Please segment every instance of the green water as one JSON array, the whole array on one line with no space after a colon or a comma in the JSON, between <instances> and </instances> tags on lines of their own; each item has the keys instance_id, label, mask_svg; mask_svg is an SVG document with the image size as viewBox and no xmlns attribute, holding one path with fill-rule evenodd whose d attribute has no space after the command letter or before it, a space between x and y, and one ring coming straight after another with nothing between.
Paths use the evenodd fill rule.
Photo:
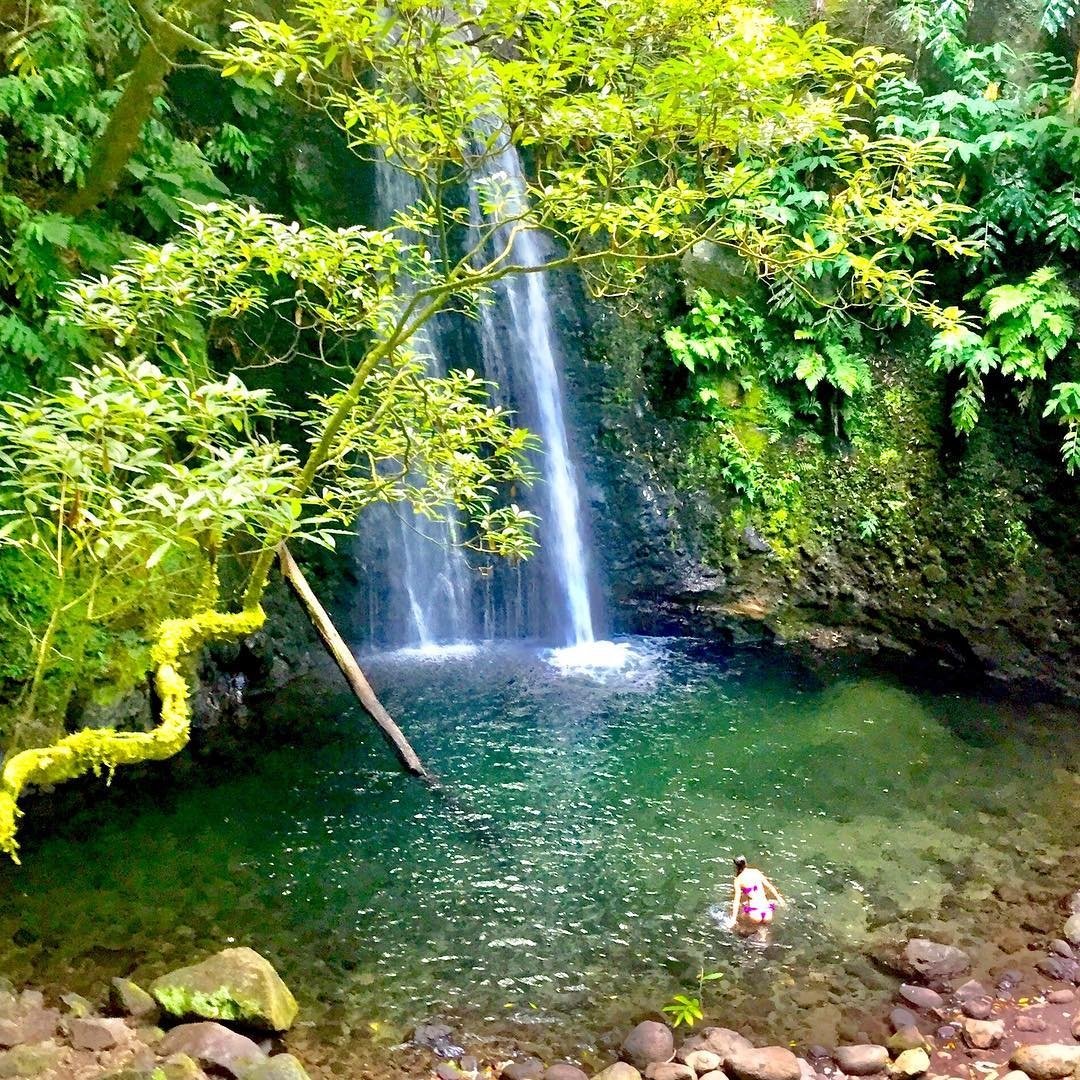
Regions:
<instances>
[{"instance_id":1,"label":"green water","mask_svg":"<svg viewBox=\"0 0 1080 1080\"><path fill-rule=\"evenodd\" d=\"M145 978L232 942L249 944L273 958L326 1038L365 1039L375 1021L395 1039L411 1022L440 1015L470 1026L515 1025L554 1045L579 1045L658 1006L702 968L726 972L710 998L713 1012L758 1027L827 1038L838 1000L870 999L886 982L862 956L876 929L931 921L950 888L977 898L1039 857L1052 858L1076 835L1080 744L1075 725L958 696L915 692L878 678L854 674L822 684L765 655L707 655L690 643L637 641L638 664L604 679L560 673L527 648L502 648L435 660L399 656L370 660L372 679L450 793L442 796L399 774L362 716L328 747L271 753L247 776L169 794L92 830L77 820L26 851L24 867L0 874L0 971L92 993L117 973ZM793 900L766 949L749 947L719 926L711 910L729 901L730 859L743 852ZM341 703L311 692L297 714Z\"/></svg>"}]
</instances>

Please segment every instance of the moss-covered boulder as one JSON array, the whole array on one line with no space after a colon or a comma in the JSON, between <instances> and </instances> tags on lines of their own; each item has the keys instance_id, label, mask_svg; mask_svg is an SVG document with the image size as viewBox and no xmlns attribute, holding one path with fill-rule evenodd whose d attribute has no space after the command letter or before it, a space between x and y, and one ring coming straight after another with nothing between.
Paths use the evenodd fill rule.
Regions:
<instances>
[{"instance_id":1,"label":"moss-covered boulder","mask_svg":"<svg viewBox=\"0 0 1080 1080\"><path fill-rule=\"evenodd\" d=\"M241 947L224 950L195 965L178 969L163 976L152 984L151 993L165 1011L177 1017L240 1022L262 1030L281 1031L288 1029L296 1017L298 1006L292 994L268 961L252 949Z\"/></svg>"}]
</instances>

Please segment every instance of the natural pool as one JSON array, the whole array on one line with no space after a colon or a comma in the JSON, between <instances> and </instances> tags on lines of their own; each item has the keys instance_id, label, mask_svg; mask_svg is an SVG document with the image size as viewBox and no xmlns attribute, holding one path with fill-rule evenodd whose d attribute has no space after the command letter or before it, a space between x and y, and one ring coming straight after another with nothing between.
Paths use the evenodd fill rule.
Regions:
<instances>
[{"instance_id":1,"label":"natural pool","mask_svg":"<svg viewBox=\"0 0 1080 1080\"><path fill-rule=\"evenodd\" d=\"M94 993L115 973L148 977L232 942L247 943L273 958L326 1039L397 1038L410 1023L429 1017L457 1017L479 1029L514 1026L557 1048L578 1046L663 1004L673 992L691 987L698 969L726 973L709 997L714 1013L756 1029L828 1038L838 996L858 1002L886 984L862 953L881 925L932 919L950 888L977 896L1074 840L1080 820L1080 734L1071 719L958 695L913 690L881 677L853 672L823 681L768 653L711 651L694 642L637 639L629 666L602 676L560 670L525 645L366 659L373 682L448 790L442 795L400 774L362 714L327 746L271 752L246 776L167 793L158 804L125 804L106 826L90 830L78 819L27 848L23 868L0 870L0 969L18 978ZM793 901L767 949L749 947L719 927L710 910L729 901L730 858L741 852L763 868ZM340 697L318 698L310 686L293 698L299 725L317 708L343 708Z\"/></svg>"}]
</instances>

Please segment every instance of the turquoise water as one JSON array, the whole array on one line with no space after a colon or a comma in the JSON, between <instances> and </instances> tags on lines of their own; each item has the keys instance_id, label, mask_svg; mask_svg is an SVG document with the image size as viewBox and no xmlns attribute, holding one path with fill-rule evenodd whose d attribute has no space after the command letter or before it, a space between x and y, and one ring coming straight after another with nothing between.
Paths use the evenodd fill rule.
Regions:
<instances>
[{"instance_id":1,"label":"turquoise water","mask_svg":"<svg viewBox=\"0 0 1080 1080\"><path fill-rule=\"evenodd\" d=\"M306 1017L330 1038L396 1037L414 1021L436 1016L530 1032L551 1045L581 1045L693 986L698 969L724 971L707 999L713 1012L754 1026L828 1038L838 1001L872 997L886 982L863 955L878 933L934 919L949 889L976 899L1036 855L1053 859L1076 832L1080 749L1075 719L948 694L921 693L872 675L848 674L823 683L764 653L708 654L694 643L636 640L631 669L599 677L557 671L534 650L509 646L432 659L401 654L366 661L373 681L425 760L445 780L442 794L400 774L363 716L345 716L344 735L319 749L283 749L240 778L164 793L94 829L77 820L28 848L22 869L0 871L0 971L93 994L117 973L145 978L229 943L247 943L270 956L304 1001ZM750 947L718 925L713 908L728 903L731 857L744 852L792 900L766 949ZM298 725L315 709L352 709L334 694L309 687L295 697Z\"/></svg>"}]
</instances>

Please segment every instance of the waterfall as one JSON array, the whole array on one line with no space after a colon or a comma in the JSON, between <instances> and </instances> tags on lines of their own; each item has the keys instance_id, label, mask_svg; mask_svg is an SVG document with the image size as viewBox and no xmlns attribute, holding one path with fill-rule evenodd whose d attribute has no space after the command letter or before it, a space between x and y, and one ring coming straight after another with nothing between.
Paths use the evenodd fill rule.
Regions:
<instances>
[{"instance_id":1,"label":"waterfall","mask_svg":"<svg viewBox=\"0 0 1080 1080\"><path fill-rule=\"evenodd\" d=\"M595 625L578 482L567 431L557 343L546 274L538 271L507 275L496 284L495 303L481 309L481 335L485 374L496 382L501 403L516 406L535 427L542 441L540 468L543 479L540 508L542 551L552 569L556 590L558 633L567 645L584 645L595 641ZM498 128L477 124L484 148L469 187L474 225L497 226L492 243L497 247L511 246L510 262L525 269L541 268L547 260L545 239L537 230L523 229L511 236L512 222L525 210L526 184L519 156L511 141ZM498 191L496 215L485 215L481 207L485 192Z\"/></svg>"},{"instance_id":2,"label":"waterfall","mask_svg":"<svg viewBox=\"0 0 1080 1080\"><path fill-rule=\"evenodd\" d=\"M434 521L416 514L404 503L393 507L377 506L365 513L360 524L360 549L369 597L370 638L385 644L407 644L423 647L469 640L474 636L472 574L460 544L460 526L451 509L444 520ZM414 204L419 198L419 189L412 177L381 160L375 167L376 198L384 224L390 224L394 212ZM433 376L445 375L447 368L442 352L439 325L430 323L415 335L410 346L426 359L428 372ZM409 283L405 283L402 300L409 299Z\"/></svg>"}]
</instances>

